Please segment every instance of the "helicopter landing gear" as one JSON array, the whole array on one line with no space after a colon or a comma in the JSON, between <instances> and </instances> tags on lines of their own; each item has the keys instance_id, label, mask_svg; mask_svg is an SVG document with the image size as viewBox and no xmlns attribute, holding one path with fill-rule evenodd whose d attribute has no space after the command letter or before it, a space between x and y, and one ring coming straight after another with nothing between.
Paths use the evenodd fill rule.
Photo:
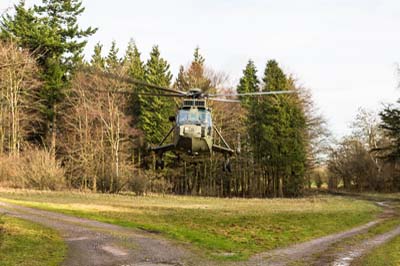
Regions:
<instances>
[{"instance_id":1,"label":"helicopter landing gear","mask_svg":"<svg viewBox=\"0 0 400 266\"><path fill-rule=\"evenodd\" d=\"M231 163L230 158L226 158L224 162L223 163L223 172L227 172L231 173L232 171Z\"/></svg>"},{"instance_id":2,"label":"helicopter landing gear","mask_svg":"<svg viewBox=\"0 0 400 266\"><path fill-rule=\"evenodd\" d=\"M157 159L155 163L155 169L157 170L161 169L162 170L164 169L165 163L162 159Z\"/></svg>"},{"instance_id":3,"label":"helicopter landing gear","mask_svg":"<svg viewBox=\"0 0 400 266\"><path fill-rule=\"evenodd\" d=\"M158 154L155 164L155 170L159 170L159 169L163 170L165 165L164 159L163 161L162 159L162 154L160 154L159 156Z\"/></svg>"}]
</instances>

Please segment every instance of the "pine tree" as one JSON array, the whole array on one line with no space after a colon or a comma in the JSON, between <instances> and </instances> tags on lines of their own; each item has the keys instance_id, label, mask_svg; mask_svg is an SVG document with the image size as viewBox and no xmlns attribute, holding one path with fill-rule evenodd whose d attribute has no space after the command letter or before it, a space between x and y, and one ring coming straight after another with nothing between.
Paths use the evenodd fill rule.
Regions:
<instances>
[{"instance_id":1,"label":"pine tree","mask_svg":"<svg viewBox=\"0 0 400 266\"><path fill-rule=\"evenodd\" d=\"M287 90L287 78L283 71L280 68L276 60L269 60L267 63L264 73L263 82L264 82L263 91L270 91Z\"/></svg>"},{"instance_id":2,"label":"pine tree","mask_svg":"<svg viewBox=\"0 0 400 266\"><path fill-rule=\"evenodd\" d=\"M391 141L390 153L387 155L387 159L392 160L400 160L400 109L392 106L387 106L380 114L382 121L381 128L383 128ZM400 103L400 100L397 102Z\"/></svg>"},{"instance_id":3,"label":"pine tree","mask_svg":"<svg viewBox=\"0 0 400 266\"><path fill-rule=\"evenodd\" d=\"M386 161L395 165L395 170L397 165L399 165L400 161L400 108L393 106L387 106L380 114L382 121L381 128L384 129L387 136L390 141L390 145L387 147L383 147L382 150L385 154L384 157ZM393 174L393 186L398 189L400 189L400 171L397 170L397 172ZM400 105L400 100L398 102Z\"/></svg>"},{"instance_id":4,"label":"pine tree","mask_svg":"<svg viewBox=\"0 0 400 266\"><path fill-rule=\"evenodd\" d=\"M259 89L259 83L260 83L257 77L257 69L252 60L249 60L247 64L245 69L243 71L243 75L239 82L239 84L237 87L237 91L238 93L242 93L257 92ZM250 109L251 102L255 98L245 97L240 97L242 104L246 109Z\"/></svg>"},{"instance_id":5,"label":"pine tree","mask_svg":"<svg viewBox=\"0 0 400 266\"><path fill-rule=\"evenodd\" d=\"M179 71L176 79L174 84L174 88L179 89L177 90L185 91L189 89L190 87L188 80L186 76L187 75L185 70L183 66L181 65L179 69Z\"/></svg>"},{"instance_id":6,"label":"pine tree","mask_svg":"<svg viewBox=\"0 0 400 266\"><path fill-rule=\"evenodd\" d=\"M138 80L144 80L145 73L144 64L142 60L141 59L141 55L134 41L131 40L128 45L125 55L124 60L124 65L128 68L128 72L129 76Z\"/></svg>"},{"instance_id":7,"label":"pine tree","mask_svg":"<svg viewBox=\"0 0 400 266\"><path fill-rule=\"evenodd\" d=\"M87 41L82 39L90 36L95 33L97 29L90 28L84 29L80 28L77 21L79 16L84 12L81 1L77 0L63 1L65 0L42 0L41 5L36 5L32 8L26 8L24 0L15 5L15 14L12 16L8 14L2 17L0 24L2 39L12 39L18 43L21 47L28 48L37 59L39 65L42 69L45 83L41 92L43 108L42 109L46 122L43 129L43 138L50 140L51 149L55 154L56 142L58 107L65 94L65 90L68 86L69 76L77 64L81 63L83 50Z\"/></svg>"},{"instance_id":8,"label":"pine tree","mask_svg":"<svg viewBox=\"0 0 400 266\"><path fill-rule=\"evenodd\" d=\"M174 103L172 98L164 97L148 97L140 96L139 99L140 104L139 125L141 129L145 134L146 141L149 143L157 143L161 141L163 137L168 131L170 127L169 116L174 115ZM172 77L172 75L169 69L170 67L166 60L161 57L158 46L154 46L150 54L150 57L145 66L145 80L147 83L165 87L169 87ZM144 87L144 91L150 92L151 90Z\"/></svg>"},{"instance_id":9,"label":"pine tree","mask_svg":"<svg viewBox=\"0 0 400 266\"><path fill-rule=\"evenodd\" d=\"M50 39L52 34L47 25L43 24L36 16L33 9L25 7L25 1L20 1L18 5L14 5L15 14L12 16L9 14L5 14L1 19L0 23L1 35L0 35L2 40L6 40L11 39L19 45L32 51L36 51L36 54L40 55L45 53L45 48L38 45L43 42L42 38ZM43 65L44 61L43 58L39 58L40 61Z\"/></svg>"},{"instance_id":10,"label":"pine tree","mask_svg":"<svg viewBox=\"0 0 400 266\"><path fill-rule=\"evenodd\" d=\"M195 63L199 65L204 65L205 59L200 53L200 49L198 46L195 48L194 55L193 63Z\"/></svg>"},{"instance_id":11,"label":"pine tree","mask_svg":"<svg viewBox=\"0 0 400 266\"><path fill-rule=\"evenodd\" d=\"M200 88L204 92L209 91L211 85L211 81L205 74L205 68L204 64L205 60L203 56L200 53L199 47L197 47L194 52L192 61L188 69L186 70L181 66L176 80L174 84L174 87L180 90L184 91L193 88Z\"/></svg>"},{"instance_id":12,"label":"pine tree","mask_svg":"<svg viewBox=\"0 0 400 266\"><path fill-rule=\"evenodd\" d=\"M86 29L80 29L76 19L83 13L85 9L80 0L71 0L67 1L61 0L42 0L42 5L35 5L34 10L38 17L40 17L50 28L57 40L53 47L46 47L49 48L53 48L52 54L58 54L64 58L62 63L72 68L77 59L81 57L83 50L86 45L87 41L81 39L92 35L98 30L90 27Z\"/></svg>"},{"instance_id":13,"label":"pine tree","mask_svg":"<svg viewBox=\"0 0 400 266\"><path fill-rule=\"evenodd\" d=\"M289 95L272 95L260 98L256 104L252 105L250 116L250 131L252 143L258 161L263 164L267 172L267 176L271 176L270 183L271 193L275 196L298 196L301 192L303 186L306 155L306 146L304 133L306 128L305 117L300 105L295 96ZM263 91L269 91L286 90L288 87L288 80L276 61L270 60L267 64L264 74L264 82Z\"/></svg>"},{"instance_id":14,"label":"pine tree","mask_svg":"<svg viewBox=\"0 0 400 266\"><path fill-rule=\"evenodd\" d=\"M143 61L141 59L141 55L134 41L131 40L128 45L124 58L123 63L126 68L127 68L127 72L128 76L137 80L145 80L145 69ZM140 114L140 103L139 96L133 93L129 102L130 104L129 108L129 113L133 115L136 119ZM143 86L133 85L131 89L135 92L140 92L144 90Z\"/></svg>"},{"instance_id":15,"label":"pine tree","mask_svg":"<svg viewBox=\"0 0 400 266\"><path fill-rule=\"evenodd\" d=\"M105 60L106 62L106 67L107 71L112 72L116 72L118 68L121 64L121 61L118 56L119 49L117 48L116 43L117 42L113 41L111 47L107 56Z\"/></svg>"},{"instance_id":16,"label":"pine tree","mask_svg":"<svg viewBox=\"0 0 400 266\"><path fill-rule=\"evenodd\" d=\"M102 45L99 43L97 43L94 48L94 51L90 61L91 66L92 66L98 69L104 70L105 68L105 59L102 55L102 51L103 45Z\"/></svg>"}]
</instances>

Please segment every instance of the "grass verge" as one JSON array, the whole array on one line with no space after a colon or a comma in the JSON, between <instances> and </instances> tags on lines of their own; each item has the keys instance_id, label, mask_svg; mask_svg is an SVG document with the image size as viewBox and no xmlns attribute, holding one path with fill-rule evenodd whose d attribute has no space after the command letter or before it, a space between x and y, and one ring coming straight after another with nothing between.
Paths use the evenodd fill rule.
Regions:
<instances>
[{"instance_id":1,"label":"grass verge","mask_svg":"<svg viewBox=\"0 0 400 266\"><path fill-rule=\"evenodd\" d=\"M368 266L400 266L400 236L399 236L386 243L374 249L370 252L354 262L354 265L359 266L357 265ZM391 203L392 207L396 209L398 214L400 211L400 204L398 200L400 199L400 194L399 193L395 194L391 194L377 195L377 196L385 200L396 200ZM399 217L396 217L396 222L392 222L399 226L400 222ZM387 232L394 228L390 228Z\"/></svg>"},{"instance_id":2,"label":"grass verge","mask_svg":"<svg viewBox=\"0 0 400 266\"><path fill-rule=\"evenodd\" d=\"M400 237L397 237L389 242L373 250L372 252L360 259L356 265L371 266L400 266Z\"/></svg>"},{"instance_id":3,"label":"grass verge","mask_svg":"<svg viewBox=\"0 0 400 266\"><path fill-rule=\"evenodd\" d=\"M138 228L154 232L159 232L168 237L179 241L192 243L199 250L204 251L211 257L223 260L243 260L255 253L289 245L345 230L367 222L375 218L380 209L373 204L363 201L340 197L322 196L299 199L223 199L196 197L172 196L153 196L139 197L116 195L52 192L18 191L0 191L0 200L32 207L64 213L128 227Z\"/></svg>"},{"instance_id":4,"label":"grass verge","mask_svg":"<svg viewBox=\"0 0 400 266\"><path fill-rule=\"evenodd\" d=\"M0 217L0 266L53 266L60 265L64 258L66 251L66 247L63 241L55 231L41 226L37 224L18 219L5 216Z\"/></svg>"}]
</instances>

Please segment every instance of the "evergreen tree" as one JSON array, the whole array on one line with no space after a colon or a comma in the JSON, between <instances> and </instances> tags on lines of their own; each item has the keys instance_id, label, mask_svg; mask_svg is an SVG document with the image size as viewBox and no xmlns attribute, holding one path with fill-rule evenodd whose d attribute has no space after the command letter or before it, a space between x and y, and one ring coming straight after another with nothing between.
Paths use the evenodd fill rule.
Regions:
<instances>
[{"instance_id":1,"label":"evergreen tree","mask_svg":"<svg viewBox=\"0 0 400 266\"><path fill-rule=\"evenodd\" d=\"M381 128L383 128L386 134L390 141L389 146L381 149L385 152L385 157L386 161L395 165L398 165L400 161L400 107L388 106L379 114L382 120ZM400 189L400 171L397 170L393 177L393 186L398 189ZM400 100L398 102L400 105Z\"/></svg>"},{"instance_id":2,"label":"evergreen tree","mask_svg":"<svg viewBox=\"0 0 400 266\"><path fill-rule=\"evenodd\" d=\"M298 196L301 192L303 185L303 180L306 158L306 146L304 133L306 129L305 116L298 100L292 95L271 95L260 98L252 107L249 118L251 139L257 159L263 165L266 170L266 174L271 177L270 182L270 192L275 196ZM267 64L264 74L264 82L263 91L272 91L285 90L288 86L288 80L276 61L270 60Z\"/></svg>"},{"instance_id":3,"label":"evergreen tree","mask_svg":"<svg viewBox=\"0 0 400 266\"><path fill-rule=\"evenodd\" d=\"M40 55L45 54L45 47L38 45L43 42L43 39L48 40L54 38L52 33L47 25L43 23L37 18L35 13L33 9L25 7L25 1L20 1L18 5L14 5L15 14L12 17L9 13L1 17L0 23L1 35L0 35L2 40L6 40L11 39L16 42L22 47L27 48L31 51L35 51L35 55ZM37 59L43 64L45 60L41 57Z\"/></svg>"},{"instance_id":4,"label":"evergreen tree","mask_svg":"<svg viewBox=\"0 0 400 266\"><path fill-rule=\"evenodd\" d=\"M124 65L127 69L128 76L137 80L145 80L145 69L143 61L141 59L141 55L135 43L131 40L128 45L125 55L124 60ZM128 109L129 109L129 113L132 114L136 119L140 114L140 102L139 98L135 93L128 97L132 98L129 100L130 105ZM135 85L132 87L133 91L140 92L144 90L143 86Z\"/></svg>"},{"instance_id":5,"label":"evergreen tree","mask_svg":"<svg viewBox=\"0 0 400 266\"><path fill-rule=\"evenodd\" d=\"M144 80L145 74L144 64L142 60L141 59L141 55L134 41L131 40L128 45L125 55L124 60L124 65L128 68L128 72L129 76L138 80Z\"/></svg>"},{"instance_id":6,"label":"evergreen tree","mask_svg":"<svg viewBox=\"0 0 400 266\"><path fill-rule=\"evenodd\" d=\"M179 71L176 79L174 84L174 88L179 89L177 90L185 91L189 89L190 87L188 80L186 76L187 76L186 72L183 66L181 65L179 69Z\"/></svg>"},{"instance_id":7,"label":"evergreen tree","mask_svg":"<svg viewBox=\"0 0 400 266\"><path fill-rule=\"evenodd\" d=\"M103 45L102 45L99 43L97 43L94 48L94 51L90 61L91 66L92 66L98 69L104 70L105 68L105 59L102 55L102 51Z\"/></svg>"},{"instance_id":8,"label":"evergreen tree","mask_svg":"<svg viewBox=\"0 0 400 266\"><path fill-rule=\"evenodd\" d=\"M237 91L238 93L242 93L257 92L259 89L259 83L260 83L257 77L257 69L252 60L249 60L244 70L243 71L243 75L239 82L239 84L237 87ZM249 109L252 101L254 102L254 98L246 97L240 97L243 106L247 109Z\"/></svg>"},{"instance_id":9,"label":"evergreen tree","mask_svg":"<svg viewBox=\"0 0 400 266\"><path fill-rule=\"evenodd\" d=\"M97 29L90 28L84 29L80 28L77 21L79 16L84 12L81 1L77 0L63 1L65 0L42 0L41 5L36 5L32 8L25 7L25 0L14 6L16 12L13 16L8 14L2 17L0 24L2 39L13 39L22 47L30 49L33 54L37 59L39 65L42 69L43 74L44 84L41 94L43 107L42 109L46 122L43 129L43 137L51 140L50 145L55 154L57 125L58 106L65 94L65 90L68 86L68 78L74 67L82 61L82 53L87 41L81 39L87 37L95 33Z\"/></svg>"},{"instance_id":10,"label":"evergreen tree","mask_svg":"<svg viewBox=\"0 0 400 266\"><path fill-rule=\"evenodd\" d=\"M205 59L200 53L200 49L198 46L195 48L194 55L193 63L204 66Z\"/></svg>"},{"instance_id":11,"label":"evergreen tree","mask_svg":"<svg viewBox=\"0 0 400 266\"><path fill-rule=\"evenodd\" d=\"M170 128L169 116L174 115L174 102L172 98L166 97L151 97L139 96L140 109L139 120L139 125L141 129L145 134L146 141L149 143L159 143ZM145 66L145 80L147 83L165 87L169 87L172 77L172 75L169 69L170 67L166 60L161 57L158 46L154 46L150 54L150 57ZM153 92L148 88L142 88L146 92Z\"/></svg>"},{"instance_id":12,"label":"evergreen tree","mask_svg":"<svg viewBox=\"0 0 400 266\"><path fill-rule=\"evenodd\" d=\"M283 71L280 68L276 60L269 60L267 63L264 73L263 82L264 82L263 91L272 91L287 90L287 78Z\"/></svg>"},{"instance_id":13,"label":"evergreen tree","mask_svg":"<svg viewBox=\"0 0 400 266\"><path fill-rule=\"evenodd\" d=\"M107 71L112 72L116 72L118 68L121 64L121 60L118 58L118 54L119 50L116 46L116 42L114 41L113 41L110 49L105 61L106 61L106 67Z\"/></svg>"},{"instance_id":14,"label":"evergreen tree","mask_svg":"<svg viewBox=\"0 0 400 266\"><path fill-rule=\"evenodd\" d=\"M204 64L205 60L203 56L200 54L199 47L197 47L194 52L192 61L188 69L186 70L181 66L176 80L174 86L176 88L184 91L193 88L200 88L204 92L209 91L211 85L211 81L205 74L205 68Z\"/></svg>"},{"instance_id":15,"label":"evergreen tree","mask_svg":"<svg viewBox=\"0 0 400 266\"><path fill-rule=\"evenodd\" d=\"M387 159L392 160L400 160L400 109L392 106L387 106L380 114L382 121L381 128L383 128L391 141L390 151L387 156ZM397 102L400 103L400 100Z\"/></svg>"},{"instance_id":16,"label":"evergreen tree","mask_svg":"<svg viewBox=\"0 0 400 266\"><path fill-rule=\"evenodd\" d=\"M80 0L71 0L67 1L63 0L42 0L42 5L35 5L34 10L38 17L42 19L50 28L57 40L53 47L46 47L52 49L51 53L60 55L63 59L61 63L73 68L76 62L82 57L83 50L87 43L87 41L81 39L92 35L98 30L93 28L81 29L80 28L77 22L78 18L85 10Z\"/></svg>"}]
</instances>

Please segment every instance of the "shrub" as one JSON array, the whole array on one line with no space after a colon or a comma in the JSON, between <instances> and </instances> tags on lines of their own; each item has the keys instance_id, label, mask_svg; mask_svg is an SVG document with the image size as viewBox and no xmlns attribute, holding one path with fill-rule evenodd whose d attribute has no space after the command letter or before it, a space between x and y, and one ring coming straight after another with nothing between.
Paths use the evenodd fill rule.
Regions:
<instances>
[{"instance_id":1,"label":"shrub","mask_svg":"<svg viewBox=\"0 0 400 266\"><path fill-rule=\"evenodd\" d=\"M19 157L6 156L4 155L5 156L0 156L0 183L3 187L20 188L24 188L25 184L24 180L19 179L21 178L19 167L20 159Z\"/></svg>"},{"instance_id":2,"label":"shrub","mask_svg":"<svg viewBox=\"0 0 400 266\"><path fill-rule=\"evenodd\" d=\"M61 168L60 163L51 156L50 152L43 150L33 149L17 156L1 158L0 169L0 182L3 186L17 188L30 188L44 190L60 190L65 188L65 183L64 170Z\"/></svg>"},{"instance_id":3,"label":"shrub","mask_svg":"<svg viewBox=\"0 0 400 266\"><path fill-rule=\"evenodd\" d=\"M147 176L142 172L139 172L130 178L129 183L129 190L133 191L137 195L143 195L147 190L147 188L149 184L149 180Z\"/></svg>"}]
</instances>

